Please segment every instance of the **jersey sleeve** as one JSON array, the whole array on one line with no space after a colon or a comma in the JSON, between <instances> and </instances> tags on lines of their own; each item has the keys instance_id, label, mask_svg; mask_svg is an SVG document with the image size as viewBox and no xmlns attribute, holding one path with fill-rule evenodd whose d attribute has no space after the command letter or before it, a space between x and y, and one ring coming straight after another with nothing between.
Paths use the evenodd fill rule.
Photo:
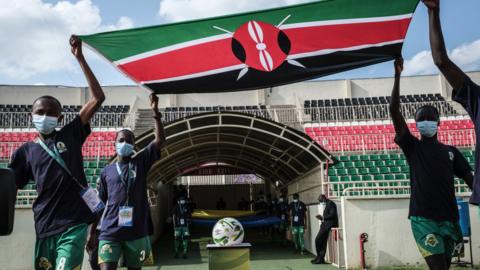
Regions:
<instances>
[{"instance_id":1,"label":"jersey sleeve","mask_svg":"<svg viewBox=\"0 0 480 270\"><path fill-rule=\"evenodd\" d=\"M455 176L456 176L463 179L466 174L472 171L472 169L468 162L458 149L454 147L451 148L453 148L454 158L454 172Z\"/></svg>"},{"instance_id":2,"label":"jersey sleeve","mask_svg":"<svg viewBox=\"0 0 480 270\"><path fill-rule=\"evenodd\" d=\"M148 171L155 162L160 159L160 153L156 146L157 145L153 142L152 142L135 157L137 159L139 163L141 163L145 166L145 170L147 170Z\"/></svg>"},{"instance_id":3,"label":"jersey sleeve","mask_svg":"<svg viewBox=\"0 0 480 270\"><path fill-rule=\"evenodd\" d=\"M27 160L25 150L25 146L22 146L14 152L12 156L11 162L8 167L13 170L15 178L16 185L18 189L23 188L30 180L34 180L30 165Z\"/></svg>"},{"instance_id":4,"label":"jersey sleeve","mask_svg":"<svg viewBox=\"0 0 480 270\"><path fill-rule=\"evenodd\" d=\"M452 93L453 99L462 105L469 114L472 120L476 122L479 117L479 113L478 106L480 95L480 86L476 84L467 76L466 76L463 83L462 87L459 89L454 89Z\"/></svg>"},{"instance_id":5,"label":"jersey sleeve","mask_svg":"<svg viewBox=\"0 0 480 270\"><path fill-rule=\"evenodd\" d=\"M88 123L84 125L81 120L79 116L76 116L73 120L62 128L62 132L64 132L76 141L81 145L83 145L87 138L91 133L91 131L90 124Z\"/></svg>"},{"instance_id":6,"label":"jersey sleeve","mask_svg":"<svg viewBox=\"0 0 480 270\"><path fill-rule=\"evenodd\" d=\"M398 134L396 135L394 140L397 145L401 148L407 158L413 150L415 143L418 139L416 138L408 131L402 136L401 136Z\"/></svg>"}]
</instances>

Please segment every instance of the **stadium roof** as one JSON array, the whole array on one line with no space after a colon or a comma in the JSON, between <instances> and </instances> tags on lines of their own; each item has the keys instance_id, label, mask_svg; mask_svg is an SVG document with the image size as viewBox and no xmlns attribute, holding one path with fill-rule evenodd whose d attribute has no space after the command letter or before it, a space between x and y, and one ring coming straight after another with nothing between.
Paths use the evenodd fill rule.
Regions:
<instances>
[{"instance_id":1,"label":"stadium roof","mask_svg":"<svg viewBox=\"0 0 480 270\"><path fill-rule=\"evenodd\" d=\"M232 112L216 112L190 116L165 125L165 131L167 139L165 146L162 150L162 157L152 168L149 174L149 181L168 183L175 180L178 176L186 175L190 172L206 166L215 166L230 167L254 174L265 179L278 180L285 184L309 172L327 160L332 164L336 161L334 157L305 134L282 124L251 115ZM137 146L144 147L155 138L152 130L137 138Z\"/></svg>"}]
</instances>

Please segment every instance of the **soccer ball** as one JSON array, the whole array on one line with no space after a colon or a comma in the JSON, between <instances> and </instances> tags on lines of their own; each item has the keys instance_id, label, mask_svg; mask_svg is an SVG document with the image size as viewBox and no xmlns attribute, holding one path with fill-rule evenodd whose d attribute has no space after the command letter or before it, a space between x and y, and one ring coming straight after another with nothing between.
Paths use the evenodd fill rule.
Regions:
<instances>
[{"instance_id":1,"label":"soccer ball","mask_svg":"<svg viewBox=\"0 0 480 270\"><path fill-rule=\"evenodd\" d=\"M212 236L214 243L218 246L227 246L236 245L242 243L244 238L244 230L240 222L236 219L227 217L219 220L215 225L212 232Z\"/></svg>"}]
</instances>

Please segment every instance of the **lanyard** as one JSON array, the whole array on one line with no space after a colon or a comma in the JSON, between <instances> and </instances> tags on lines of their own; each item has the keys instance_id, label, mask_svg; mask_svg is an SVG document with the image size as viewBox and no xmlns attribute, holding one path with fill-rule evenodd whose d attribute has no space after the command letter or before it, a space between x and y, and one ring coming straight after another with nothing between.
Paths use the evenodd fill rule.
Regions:
<instances>
[{"instance_id":1,"label":"lanyard","mask_svg":"<svg viewBox=\"0 0 480 270\"><path fill-rule=\"evenodd\" d=\"M50 150L43 140L39 138L37 141L44 150L65 170L80 187L85 188L71 172L66 165L66 164L55 145L54 143L53 149L54 147L54 151Z\"/></svg>"},{"instance_id":2,"label":"lanyard","mask_svg":"<svg viewBox=\"0 0 480 270\"><path fill-rule=\"evenodd\" d=\"M130 162L129 164L127 173L127 177L126 182L122 174L122 172L118 162L117 161L116 166L117 172L122 182L126 189L126 193L127 197L126 201L127 207L129 204L129 197L130 187L131 182L130 179L135 179L135 174L133 170L133 166ZM130 175L130 172L132 172L132 175Z\"/></svg>"},{"instance_id":3,"label":"lanyard","mask_svg":"<svg viewBox=\"0 0 480 270\"><path fill-rule=\"evenodd\" d=\"M298 203L294 203L295 213L295 215L298 215L298 211L300 204L300 202L296 202Z\"/></svg>"}]
</instances>

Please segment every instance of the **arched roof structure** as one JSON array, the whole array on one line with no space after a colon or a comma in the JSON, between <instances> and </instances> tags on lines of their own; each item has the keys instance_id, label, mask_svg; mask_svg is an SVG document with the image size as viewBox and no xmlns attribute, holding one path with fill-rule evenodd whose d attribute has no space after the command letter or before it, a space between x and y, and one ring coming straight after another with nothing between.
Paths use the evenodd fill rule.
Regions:
<instances>
[{"instance_id":1,"label":"arched roof structure","mask_svg":"<svg viewBox=\"0 0 480 270\"><path fill-rule=\"evenodd\" d=\"M178 177L206 166L214 166L231 167L245 172L249 172L265 179L279 181L284 185L306 174L324 162L335 163L335 158L307 135L285 125L252 115L232 112L214 112L195 115L169 123L165 126L166 142L165 146L162 150L162 157L152 168L149 174L149 182L159 182L168 183ZM144 147L155 138L152 130L137 138L137 147Z\"/></svg>"}]
</instances>

